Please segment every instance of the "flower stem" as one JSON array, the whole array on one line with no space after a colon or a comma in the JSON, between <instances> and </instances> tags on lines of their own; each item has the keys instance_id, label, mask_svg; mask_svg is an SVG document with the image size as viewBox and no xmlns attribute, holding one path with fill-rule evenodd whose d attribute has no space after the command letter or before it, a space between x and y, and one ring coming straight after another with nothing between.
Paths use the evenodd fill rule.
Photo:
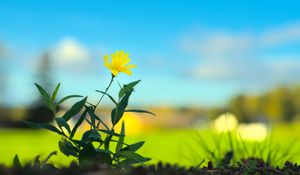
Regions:
<instances>
[{"instance_id":1,"label":"flower stem","mask_svg":"<svg viewBox=\"0 0 300 175\"><path fill-rule=\"evenodd\" d=\"M112 76L109 84L105 90L105 94L104 92L101 97L95 106L94 110L96 110L97 107L107 92L111 85L115 77L112 73Z\"/></svg>"}]
</instances>

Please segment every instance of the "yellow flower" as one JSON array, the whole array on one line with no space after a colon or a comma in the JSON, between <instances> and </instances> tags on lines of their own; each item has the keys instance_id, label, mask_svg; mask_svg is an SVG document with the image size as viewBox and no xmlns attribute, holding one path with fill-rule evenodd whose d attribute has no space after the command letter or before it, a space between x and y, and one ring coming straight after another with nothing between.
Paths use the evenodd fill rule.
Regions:
<instances>
[{"instance_id":1,"label":"yellow flower","mask_svg":"<svg viewBox=\"0 0 300 175\"><path fill-rule=\"evenodd\" d=\"M127 65L130 61L129 57L129 53L125 53L122 49L121 51L116 51L116 53L115 54L111 54L111 62L109 62L109 56L107 55L104 56L104 66L108 68L114 76L116 76L121 72L125 73L129 75L133 74L132 73L130 69L136 67L136 65L131 64Z\"/></svg>"}]
</instances>

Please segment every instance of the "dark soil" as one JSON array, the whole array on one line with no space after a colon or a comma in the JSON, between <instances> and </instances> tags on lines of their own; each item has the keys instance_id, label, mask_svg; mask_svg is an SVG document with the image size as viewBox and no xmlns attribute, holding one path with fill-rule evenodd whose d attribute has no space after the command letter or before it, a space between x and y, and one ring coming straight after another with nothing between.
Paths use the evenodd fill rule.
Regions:
<instances>
[{"instance_id":1,"label":"dark soil","mask_svg":"<svg viewBox=\"0 0 300 175\"><path fill-rule=\"evenodd\" d=\"M4 166L0 166L0 175L266 175L264 174L273 175L300 175L300 165L293 163L287 161L283 167L275 167L267 166L264 162L257 159L247 159L236 164L238 165L230 166L214 167L210 161L205 167L199 168L194 168L196 167L186 168L175 165L159 163L155 165L143 166L130 167L121 169L112 169L107 166L103 165L99 165L95 164L87 167L81 167L76 164L77 163L73 163L68 167L57 168L52 165L47 164L42 167L35 165L29 164L24 167L14 167L8 168Z\"/></svg>"}]
</instances>

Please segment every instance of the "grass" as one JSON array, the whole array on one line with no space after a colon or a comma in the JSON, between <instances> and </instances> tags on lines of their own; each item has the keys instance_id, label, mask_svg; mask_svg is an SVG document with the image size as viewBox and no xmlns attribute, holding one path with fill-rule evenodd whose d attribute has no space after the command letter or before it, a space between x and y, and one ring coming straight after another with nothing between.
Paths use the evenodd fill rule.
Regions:
<instances>
[{"instance_id":1,"label":"grass","mask_svg":"<svg viewBox=\"0 0 300 175\"><path fill-rule=\"evenodd\" d=\"M201 146L195 137L195 132L198 132L208 146L216 151L214 139L210 131L198 131L191 129L180 129L176 130L157 130L140 133L139 135L129 136L126 141L129 143L137 142L142 140L147 141L140 152L144 156L152 158L151 164L160 161L172 163L177 163L181 165L196 165L206 158L206 153ZM7 165L10 165L15 154L17 153L23 162L33 159L37 154L41 154L41 156L46 157L49 153L58 149L57 143L60 137L52 133L45 131L26 130L4 129L0 129L0 164L3 163ZM281 124L273 127L273 135L274 145L280 144L282 150L280 153L284 154L284 150L289 150L291 143L300 137L300 124L289 125L287 124ZM51 161L57 165L66 165L72 160L60 153L56 156L51 157ZM256 143L247 143L247 149L250 150L256 149ZM295 155L295 157L292 161L300 163L300 156ZM220 143L220 147L225 148L228 144L225 142ZM300 148L300 142L296 142L295 148Z\"/></svg>"}]
</instances>

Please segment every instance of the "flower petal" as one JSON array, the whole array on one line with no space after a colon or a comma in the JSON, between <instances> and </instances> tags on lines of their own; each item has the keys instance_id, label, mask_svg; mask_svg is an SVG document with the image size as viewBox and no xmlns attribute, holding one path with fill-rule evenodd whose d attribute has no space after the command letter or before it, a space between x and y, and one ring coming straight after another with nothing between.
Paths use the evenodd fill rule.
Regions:
<instances>
[{"instance_id":1,"label":"flower petal","mask_svg":"<svg viewBox=\"0 0 300 175\"><path fill-rule=\"evenodd\" d=\"M132 73L132 71L128 69L124 69L120 71L127 74L127 75L131 75Z\"/></svg>"},{"instance_id":2,"label":"flower petal","mask_svg":"<svg viewBox=\"0 0 300 175\"><path fill-rule=\"evenodd\" d=\"M126 69L136 68L137 66L133 64L128 65L124 66L125 70Z\"/></svg>"},{"instance_id":3,"label":"flower petal","mask_svg":"<svg viewBox=\"0 0 300 175\"><path fill-rule=\"evenodd\" d=\"M114 76L116 76L121 72L125 73L129 75L133 74L132 73L130 69L135 67L137 66L132 64L128 65L125 64L127 64L131 61L129 57L129 53L127 53L123 50L119 50L121 51L116 51L116 52L111 54L111 61L110 63L109 56L110 55L105 55L104 58L104 63L105 67L107 67Z\"/></svg>"},{"instance_id":4,"label":"flower petal","mask_svg":"<svg viewBox=\"0 0 300 175\"><path fill-rule=\"evenodd\" d=\"M104 58L104 66L108 68L112 67L111 66L109 62L109 58L108 55L105 55Z\"/></svg>"}]
</instances>

